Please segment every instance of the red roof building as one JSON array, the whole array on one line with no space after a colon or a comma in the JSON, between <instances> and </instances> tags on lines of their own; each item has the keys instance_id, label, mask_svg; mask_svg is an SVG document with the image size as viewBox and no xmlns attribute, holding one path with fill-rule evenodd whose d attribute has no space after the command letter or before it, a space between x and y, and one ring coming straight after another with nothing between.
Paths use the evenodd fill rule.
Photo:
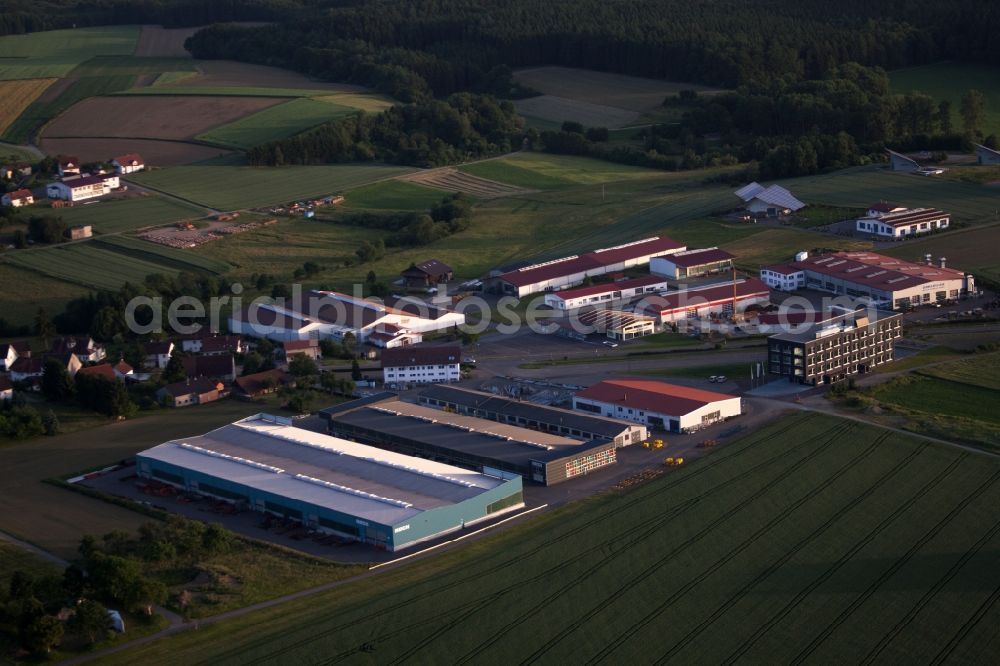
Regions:
<instances>
[{"instance_id":1,"label":"red roof building","mask_svg":"<svg viewBox=\"0 0 1000 666\"><path fill-rule=\"evenodd\" d=\"M738 280L734 283L727 282L696 288L669 292L644 298L636 308L637 312L658 317L660 324L691 318L702 318L717 315L729 315L740 312L753 305L766 305L770 303L770 287L760 280L752 277Z\"/></svg>"},{"instance_id":2,"label":"red roof building","mask_svg":"<svg viewBox=\"0 0 1000 666\"><path fill-rule=\"evenodd\" d=\"M654 429L675 432L686 432L696 430L722 420L737 416L741 413L741 402L739 397L690 387L649 380L618 379L603 381L575 394L573 401L574 410L615 418L625 419L650 426Z\"/></svg>"},{"instance_id":3,"label":"red roof building","mask_svg":"<svg viewBox=\"0 0 1000 666\"><path fill-rule=\"evenodd\" d=\"M503 292L520 296L546 291L550 291L581 283L586 278L623 270L630 267L648 264L652 258L683 251L686 246L666 237L652 237L645 239L609 248L600 249L581 255L574 255L505 272L495 276L494 282Z\"/></svg>"}]
</instances>

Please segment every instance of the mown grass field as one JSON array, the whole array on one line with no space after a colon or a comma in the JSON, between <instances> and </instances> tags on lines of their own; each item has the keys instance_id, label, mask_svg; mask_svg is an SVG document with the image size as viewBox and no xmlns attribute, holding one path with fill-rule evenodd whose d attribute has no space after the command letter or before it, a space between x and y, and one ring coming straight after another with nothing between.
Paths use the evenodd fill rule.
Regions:
<instances>
[{"instance_id":1,"label":"mown grass field","mask_svg":"<svg viewBox=\"0 0 1000 666\"><path fill-rule=\"evenodd\" d=\"M78 102L84 99L126 89L133 85L135 78L132 74L117 74L109 76L83 77L75 80L53 100L38 99L33 103L7 128L3 135L4 140L16 143L25 143L31 140L45 124Z\"/></svg>"},{"instance_id":2,"label":"mown grass field","mask_svg":"<svg viewBox=\"0 0 1000 666\"><path fill-rule=\"evenodd\" d=\"M1000 134L1000 68L969 63L943 62L934 64L898 70L890 72L890 84L893 91L898 92L918 91L926 93L938 100L949 100L952 104L953 125L957 130L962 127L959 113L961 97L970 89L976 89L984 94L986 101L985 107L986 119L981 129L985 135Z\"/></svg>"},{"instance_id":3,"label":"mown grass field","mask_svg":"<svg viewBox=\"0 0 1000 666\"><path fill-rule=\"evenodd\" d=\"M231 270L232 266L226 262L199 255L190 251L166 246L137 238L125 236L108 236L92 242L98 247L114 251L127 256L145 259L186 271L203 271L219 274L223 274Z\"/></svg>"},{"instance_id":4,"label":"mown grass field","mask_svg":"<svg viewBox=\"0 0 1000 666\"><path fill-rule=\"evenodd\" d=\"M424 211L441 201L446 194L438 190L399 180L387 180L351 190L345 200L340 206L344 208L370 210L389 210Z\"/></svg>"},{"instance_id":5,"label":"mown grass field","mask_svg":"<svg viewBox=\"0 0 1000 666\"><path fill-rule=\"evenodd\" d=\"M150 196L105 201L55 210L53 214L58 215L69 225L90 224L97 233L115 233L164 224L181 220L202 217L207 213L205 209L164 197Z\"/></svg>"},{"instance_id":6,"label":"mown grass field","mask_svg":"<svg viewBox=\"0 0 1000 666\"><path fill-rule=\"evenodd\" d=\"M47 79L37 79L0 81L0 135L4 132L41 93L57 79L49 78Z\"/></svg>"},{"instance_id":7,"label":"mown grass field","mask_svg":"<svg viewBox=\"0 0 1000 666\"><path fill-rule=\"evenodd\" d=\"M923 369L919 373L926 375L960 383L996 391L1000 391L1000 353L985 355L978 355Z\"/></svg>"},{"instance_id":8,"label":"mown grass field","mask_svg":"<svg viewBox=\"0 0 1000 666\"><path fill-rule=\"evenodd\" d=\"M318 99L306 98L298 98L253 114L231 123L212 129L197 136L197 140L229 148L245 149L270 141L289 137L331 120L357 114L356 109L324 100L336 98L323 97Z\"/></svg>"},{"instance_id":9,"label":"mown grass field","mask_svg":"<svg viewBox=\"0 0 1000 666\"><path fill-rule=\"evenodd\" d=\"M480 162L462 166L460 170L484 178L531 189L548 189L578 185L590 185L630 179L662 176L663 172L645 168L613 163L590 158L530 152L521 152L499 159Z\"/></svg>"},{"instance_id":10,"label":"mown grass field","mask_svg":"<svg viewBox=\"0 0 1000 666\"><path fill-rule=\"evenodd\" d=\"M580 502L473 544L346 587L125 651L105 659L105 664L166 663L227 664L356 661L435 663L790 663L924 662L937 657L960 664L990 659L1000 639L994 628L1000 616L1000 525L994 508L1000 497L998 461L829 417L801 415L780 420L676 472L626 492Z\"/></svg>"},{"instance_id":11,"label":"mown grass field","mask_svg":"<svg viewBox=\"0 0 1000 666\"><path fill-rule=\"evenodd\" d=\"M0 495L0 529L64 557L74 556L80 538L85 534L104 534L117 528L133 530L150 518L141 514L42 483L43 479L62 476L116 462L137 452L173 438L200 434L260 411L259 405L229 399L187 410L181 419L172 409L149 413L134 419L100 428L15 443L0 442L0 468L5 469L5 492Z\"/></svg>"},{"instance_id":12,"label":"mown grass field","mask_svg":"<svg viewBox=\"0 0 1000 666\"><path fill-rule=\"evenodd\" d=\"M44 309L50 316L62 311L67 301L86 295L91 290L80 285L53 278L14 265L5 260L14 252L0 253L0 284L17 286L0 291L0 317L11 323L19 325L32 325L36 314L39 308Z\"/></svg>"},{"instance_id":13,"label":"mown grass field","mask_svg":"<svg viewBox=\"0 0 1000 666\"><path fill-rule=\"evenodd\" d=\"M240 209L284 203L298 199L337 193L382 179L413 171L409 167L366 165L295 166L271 168L211 166L185 166L143 172L133 177L137 182L207 207L229 210Z\"/></svg>"},{"instance_id":14,"label":"mown grass field","mask_svg":"<svg viewBox=\"0 0 1000 666\"><path fill-rule=\"evenodd\" d=\"M993 409L1000 386L1000 353L969 355L933 365L915 366L913 372L896 377L865 392L866 396L901 417L905 428L952 440L992 447L1000 446L1000 413Z\"/></svg>"},{"instance_id":15,"label":"mown grass field","mask_svg":"<svg viewBox=\"0 0 1000 666\"><path fill-rule=\"evenodd\" d=\"M79 64L95 56L130 56L134 51L141 29L137 26L103 26L40 32L0 37L0 80L63 77Z\"/></svg>"},{"instance_id":16,"label":"mown grass field","mask_svg":"<svg viewBox=\"0 0 1000 666\"><path fill-rule=\"evenodd\" d=\"M146 277L152 274L176 275L179 270L169 265L102 249L95 243L77 243L34 250L25 250L11 253L5 257L10 263L54 278L71 282L94 289L117 290L127 282L138 285L143 283Z\"/></svg>"}]
</instances>

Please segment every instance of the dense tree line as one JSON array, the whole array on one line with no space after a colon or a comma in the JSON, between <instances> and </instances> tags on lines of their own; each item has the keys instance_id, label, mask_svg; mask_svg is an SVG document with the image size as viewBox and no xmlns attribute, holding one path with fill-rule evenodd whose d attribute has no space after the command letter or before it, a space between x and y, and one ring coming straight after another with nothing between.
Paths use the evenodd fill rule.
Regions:
<instances>
[{"instance_id":1,"label":"dense tree line","mask_svg":"<svg viewBox=\"0 0 1000 666\"><path fill-rule=\"evenodd\" d=\"M1000 11L991 0L957 0L947 3L919 0L877 3L860 0L742 3L715 0L693 3L680 0L499 0L477 3L466 0L384 0L307 11L308 18L294 18L281 24L251 29L219 26L197 33L188 43L196 57L237 59L289 67L317 76L372 85L408 101L429 92L439 97L465 90L497 91L506 85L507 67L554 64L730 87L753 81L819 79L849 60L889 68L922 64L947 57L997 63L1000 53L991 44L1000 22Z\"/></svg>"},{"instance_id":2,"label":"dense tree line","mask_svg":"<svg viewBox=\"0 0 1000 666\"><path fill-rule=\"evenodd\" d=\"M217 22L240 21L272 21L286 19L312 4L295 0L5 0L0 16L0 35L14 34L66 28L106 25L161 24L170 27L199 26Z\"/></svg>"},{"instance_id":3,"label":"dense tree line","mask_svg":"<svg viewBox=\"0 0 1000 666\"><path fill-rule=\"evenodd\" d=\"M498 102L494 97L480 94L458 93L445 100L426 99L417 103L394 106L378 114L360 114L328 123L306 133L261 145L248 151L247 158L252 165L280 166L286 164L309 164L381 160L385 162L418 166L433 166L457 162L509 151L512 139L521 131L522 121L509 101Z\"/></svg>"},{"instance_id":4,"label":"dense tree line","mask_svg":"<svg viewBox=\"0 0 1000 666\"><path fill-rule=\"evenodd\" d=\"M366 240L357 253L359 260L363 263L377 260L384 256L385 247L413 247L425 245L453 234L466 230L472 222L472 204L463 193L453 193L446 196L437 204L424 213L412 212L382 213L362 212L339 215L330 219L335 223L372 229L384 230L392 232L378 244Z\"/></svg>"}]
</instances>

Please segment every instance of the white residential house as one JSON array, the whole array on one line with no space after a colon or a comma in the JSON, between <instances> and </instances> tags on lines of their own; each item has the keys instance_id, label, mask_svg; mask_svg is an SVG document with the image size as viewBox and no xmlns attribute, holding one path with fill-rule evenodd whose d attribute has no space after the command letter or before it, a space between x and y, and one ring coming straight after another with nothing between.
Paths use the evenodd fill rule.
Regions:
<instances>
[{"instance_id":1,"label":"white residential house","mask_svg":"<svg viewBox=\"0 0 1000 666\"><path fill-rule=\"evenodd\" d=\"M115 169L117 174L121 175L125 175L143 170L145 166L143 158L138 153L132 153L116 157L110 162Z\"/></svg>"},{"instance_id":2,"label":"white residential house","mask_svg":"<svg viewBox=\"0 0 1000 666\"><path fill-rule=\"evenodd\" d=\"M385 349L382 353L383 381L387 384L416 384L457 382L461 377L461 350L457 345L434 347L417 345Z\"/></svg>"},{"instance_id":3,"label":"white residential house","mask_svg":"<svg viewBox=\"0 0 1000 666\"><path fill-rule=\"evenodd\" d=\"M0 198L0 202L3 206L16 208L19 207L31 205L35 202L32 192L27 189L21 189L5 194Z\"/></svg>"},{"instance_id":4,"label":"white residential house","mask_svg":"<svg viewBox=\"0 0 1000 666\"><path fill-rule=\"evenodd\" d=\"M80 162L78 158L74 156L60 156L58 163L58 175L64 178L68 176L79 176L81 172L80 169Z\"/></svg>"},{"instance_id":5,"label":"white residential house","mask_svg":"<svg viewBox=\"0 0 1000 666\"><path fill-rule=\"evenodd\" d=\"M60 199L73 202L100 197L119 187L119 179L117 175L92 176L88 175L66 178L62 181L50 183L46 188L47 196L52 199Z\"/></svg>"}]
</instances>

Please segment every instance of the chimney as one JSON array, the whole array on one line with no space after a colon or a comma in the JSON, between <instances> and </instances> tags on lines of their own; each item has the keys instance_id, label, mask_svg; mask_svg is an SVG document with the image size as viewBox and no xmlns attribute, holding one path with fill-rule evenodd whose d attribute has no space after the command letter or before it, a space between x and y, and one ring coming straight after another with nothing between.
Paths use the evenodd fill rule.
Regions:
<instances>
[{"instance_id":1,"label":"chimney","mask_svg":"<svg viewBox=\"0 0 1000 666\"><path fill-rule=\"evenodd\" d=\"M942 269L946 268L946 257L940 257L939 260L939 265L941 269Z\"/></svg>"}]
</instances>

